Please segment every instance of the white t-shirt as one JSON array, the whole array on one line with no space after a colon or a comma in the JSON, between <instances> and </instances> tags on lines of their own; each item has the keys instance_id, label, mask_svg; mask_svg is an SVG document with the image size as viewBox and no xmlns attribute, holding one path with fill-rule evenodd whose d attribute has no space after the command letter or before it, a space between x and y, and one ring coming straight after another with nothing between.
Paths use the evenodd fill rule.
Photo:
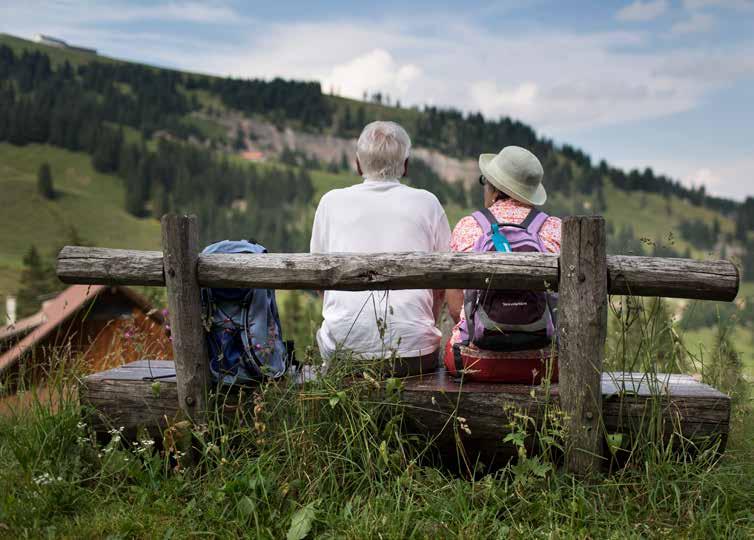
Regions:
<instances>
[{"instance_id":1,"label":"white t-shirt","mask_svg":"<svg viewBox=\"0 0 754 540\"><path fill-rule=\"evenodd\" d=\"M315 214L310 247L311 253L330 253L429 252L449 250L450 229L443 207L432 193L403 185L397 180L366 180L362 184L327 192L322 198ZM387 291L326 291L324 296L323 323L316 336L322 357L330 358L336 350L346 350L365 358L387 357L394 351L400 357L413 357L431 353L439 347L441 334L435 325L431 289ZM380 320L385 321L384 339L380 335Z\"/></svg>"}]
</instances>

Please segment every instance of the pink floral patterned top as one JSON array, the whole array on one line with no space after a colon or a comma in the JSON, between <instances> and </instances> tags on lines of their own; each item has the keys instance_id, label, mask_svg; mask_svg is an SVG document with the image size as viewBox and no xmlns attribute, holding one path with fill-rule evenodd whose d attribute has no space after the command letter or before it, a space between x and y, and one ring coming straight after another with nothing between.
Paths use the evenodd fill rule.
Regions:
<instances>
[{"instance_id":1,"label":"pink floral patterned top","mask_svg":"<svg viewBox=\"0 0 754 540\"><path fill-rule=\"evenodd\" d=\"M466 216L458 222L453 231L450 244L451 251L466 252L471 251L475 242L484 233L472 216ZM522 223L531 210L531 206L507 197L507 199L496 201L489 209L499 222ZM550 216L544 223L539 232L539 236L543 245L548 252L555 253L560 253L561 231L561 222L560 218ZM521 356L523 351L515 353L486 351L483 356L488 357L492 355L507 358ZM452 345L460 341L459 323L454 327L450 341ZM465 318L462 307L461 312L461 321Z\"/></svg>"}]
</instances>

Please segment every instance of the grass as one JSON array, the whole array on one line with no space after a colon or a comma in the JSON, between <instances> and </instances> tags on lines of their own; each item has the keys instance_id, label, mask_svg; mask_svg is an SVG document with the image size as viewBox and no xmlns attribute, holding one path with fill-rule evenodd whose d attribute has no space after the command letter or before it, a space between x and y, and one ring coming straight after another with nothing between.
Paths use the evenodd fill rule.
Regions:
<instances>
[{"instance_id":1,"label":"grass","mask_svg":"<svg viewBox=\"0 0 754 540\"><path fill-rule=\"evenodd\" d=\"M183 123L198 130L202 137L214 141L222 143L227 141L227 129L220 123L207 117L200 116L193 114L189 114L183 118Z\"/></svg>"},{"instance_id":2,"label":"grass","mask_svg":"<svg viewBox=\"0 0 754 540\"><path fill-rule=\"evenodd\" d=\"M737 351L739 352L743 367L743 374L747 377L750 382L754 382L754 338L750 331L740 326L733 326L731 338L736 347ZM682 336L684 341L691 351L698 355L708 356L714 348L717 329L713 328L704 328L700 329L684 331Z\"/></svg>"},{"instance_id":3,"label":"grass","mask_svg":"<svg viewBox=\"0 0 754 540\"><path fill-rule=\"evenodd\" d=\"M117 177L94 172L88 155L64 150L46 145L31 145L20 147L0 142L0 191L3 195L4 210L0 215L0 244L3 248L0 257L0 296L17 290L23 257L33 243L46 256L65 239L70 227L75 227L82 238L95 246L143 249L157 249L160 243L159 223L155 220L135 218L127 213L123 207L124 191L122 183ZM49 162L58 197L52 200L43 199L37 192L36 185L37 172L42 162Z\"/></svg>"},{"instance_id":4,"label":"grass","mask_svg":"<svg viewBox=\"0 0 754 540\"><path fill-rule=\"evenodd\" d=\"M30 390L31 404L0 417L0 537L182 538L196 536L274 538L750 538L754 533L754 423L746 400L736 402L731 441L723 458L718 460L713 451L703 451L693 458L667 451L666 445L650 439L637 446L631 464L610 474L580 480L559 470L546 454L528 455L520 445L519 459L497 472L459 475L440 465L424 438L412 434L403 421L398 392L377 399L369 376L345 387L346 370L334 369L324 378L303 388L285 384L269 384L258 387L250 404L235 420L223 425L213 420L194 431L196 466L187 466L186 424L176 424L157 442L145 432L130 441L116 428L99 441L82 419L87 417L76 399L72 369L53 371L51 399L42 401ZM507 429L514 444L528 433L529 419L518 413ZM538 434L558 438L563 435L556 424Z\"/></svg>"}]
</instances>

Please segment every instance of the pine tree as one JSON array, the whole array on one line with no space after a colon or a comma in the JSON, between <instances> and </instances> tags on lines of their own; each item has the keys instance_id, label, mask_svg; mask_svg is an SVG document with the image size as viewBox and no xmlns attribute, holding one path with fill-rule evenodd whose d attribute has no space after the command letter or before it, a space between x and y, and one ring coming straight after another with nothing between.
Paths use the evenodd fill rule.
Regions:
<instances>
[{"instance_id":1,"label":"pine tree","mask_svg":"<svg viewBox=\"0 0 754 540\"><path fill-rule=\"evenodd\" d=\"M246 149L246 145L245 134L242 128L239 126L237 129L234 144L234 150L241 151Z\"/></svg>"},{"instance_id":2,"label":"pine tree","mask_svg":"<svg viewBox=\"0 0 754 540\"><path fill-rule=\"evenodd\" d=\"M43 259L33 244L23 259L23 269L21 275L21 286L17 292L18 312L18 317L26 317L38 311L41 305L40 297L60 289L61 285L56 276L52 262Z\"/></svg>"},{"instance_id":3,"label":"pine tree","mask_svg":"<svg viewBox=\"0 0 754 540\"><path fill-rule=\"evenodd\" d=\"M37 178L37 192L44 198L50 200L55 198L55 192L53 184L53 180L49 163L45 162L39 167Z\"/></svg>"}]
</instances>

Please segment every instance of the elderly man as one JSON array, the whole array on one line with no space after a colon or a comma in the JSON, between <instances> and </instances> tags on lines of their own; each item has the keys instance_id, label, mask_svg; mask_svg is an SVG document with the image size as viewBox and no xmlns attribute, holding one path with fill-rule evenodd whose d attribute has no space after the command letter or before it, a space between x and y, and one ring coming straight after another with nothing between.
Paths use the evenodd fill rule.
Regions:
<instances>
[{"instance_id":1,"label":"elderly man","mask_svg":"<svg viewBox=\"0 0 754 540\"><path fill-rule=\"evenodd\" d=\"M332 190L323 196L315 214L310 249L311 253L329 253L428 252L449 250L450 229L443 207L432 193L402 185L399 180L407 174L411 141L405 130L397 123L378 121L366 125L357 142L357 168L364 182L347 188ZM341 351L365 359L388 358L398 359L392 369L399 376L435 369L441 334L434 323L443 299L442 294L427 290L353 292L329 291L324 293L323 324L316 336L322 357L328 360Z\"/></svg>"}]
</instances>

